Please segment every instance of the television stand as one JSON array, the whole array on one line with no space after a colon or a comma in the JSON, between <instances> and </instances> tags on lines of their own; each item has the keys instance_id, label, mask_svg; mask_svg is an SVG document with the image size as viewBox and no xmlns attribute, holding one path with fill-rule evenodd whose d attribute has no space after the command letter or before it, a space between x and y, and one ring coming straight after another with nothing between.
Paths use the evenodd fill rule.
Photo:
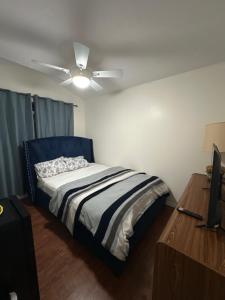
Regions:
<instances>
[{"instance_id":1,"label":"television stand","mask_svg":"<svg viewBox=\"0 0 225 300\"><path fill-rule=\"evenodd\" d=\"M156 251L153 282L153 295L152 299L157 300L165 299L168 300L203 300L225 299L225 233L221 230L205 230L195 227L202 222L180 213L175 209L161 236L156 246ZM207 184L207 175L193 174L177 206L182 206L203 216L204 220L207 220L208 205L210 193L206 190L201 188Z\"/></svg>"}]
</instances>

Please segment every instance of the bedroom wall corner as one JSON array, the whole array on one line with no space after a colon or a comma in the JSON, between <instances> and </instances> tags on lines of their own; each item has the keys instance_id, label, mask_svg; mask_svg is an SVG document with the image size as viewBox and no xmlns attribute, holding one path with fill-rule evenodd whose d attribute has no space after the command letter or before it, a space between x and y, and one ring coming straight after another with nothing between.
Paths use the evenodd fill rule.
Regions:
<instances>
[{"instance_id":1,"label":"bedroom wall corner","mask_svg":"<svg viewBox=\"0 0 225 300\"><path fill-rule=\"evenodd\" d=\"M179 199L192 173L204 173L206 165L211 163L211 153L205 153L202 148L205 124L225 120L225 63L220 63L153 82L142 84L111 95L104 95L87 100L85 105L87 137L93 138L96 162L111 165L120 165L160 176L168 185L173 193L168 203L174 207L174 199Z\"/></svg>"}]
</instances>

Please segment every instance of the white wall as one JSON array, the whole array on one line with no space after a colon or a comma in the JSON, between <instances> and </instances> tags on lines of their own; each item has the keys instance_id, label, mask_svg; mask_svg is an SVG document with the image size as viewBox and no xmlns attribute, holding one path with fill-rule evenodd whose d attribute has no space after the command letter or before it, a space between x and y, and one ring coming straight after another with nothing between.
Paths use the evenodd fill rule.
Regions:
<instances>
[{"instance_id":1,"label":"white wall","mask_svg":"<svg viewBox=\"0 0 225 300\"><path fill-rule=\"evenodd\" d=\"M85 122L84 105L83 100L65 88L59 85L53 81L47 76L41 73L19 65L1 60L0 61L0 88L9 89L14 91L35 94L52 98L56 100L61 100L67 102L72 102L78 105L78 108L74 108L75 116L75 136L85 136Z\"/></svg>"},{"instance_id":2,"label":"white wall","mask_svg":"<svg viewBox=\"0 0 225 300\"><path fill-rule=\"evenodd\" d=\"M121 165L157 175L164 179L171 189L176 199L179 198L192 173L204 171L205 165L210 163L210 154L204 153L202 147L205 124L216 121L225 121L225 64L218 64L157 81L130 88L117 94L98 97L86 101L86 130L87 136L93 138L96 161L110 165Z\"/></svg>"}]
</instances>

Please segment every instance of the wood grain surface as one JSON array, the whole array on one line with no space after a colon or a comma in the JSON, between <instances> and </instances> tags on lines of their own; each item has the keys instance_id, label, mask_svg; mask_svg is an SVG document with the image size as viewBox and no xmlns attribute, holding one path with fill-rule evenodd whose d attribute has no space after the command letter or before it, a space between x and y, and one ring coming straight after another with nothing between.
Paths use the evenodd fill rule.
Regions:
<instances>
[{"instance_id":1,"label":"wood grain surface","mask_svg":"<svg viewBox=\"0 0 225 300\"><path fill-rule=\"evenodd\" d=\"M157 244L154 276L153 299L156 300L167 299L186 300L205 299L209 300L220 299L225 299L225 233L221 230L214 231L196 227L201 221L180 213L175 209L170 219ZM209 185L206 175L193 174L184 192L178 205L204 216L204 222L207 222L207 214L209 199Z\"/></svg>"}]
</instances>

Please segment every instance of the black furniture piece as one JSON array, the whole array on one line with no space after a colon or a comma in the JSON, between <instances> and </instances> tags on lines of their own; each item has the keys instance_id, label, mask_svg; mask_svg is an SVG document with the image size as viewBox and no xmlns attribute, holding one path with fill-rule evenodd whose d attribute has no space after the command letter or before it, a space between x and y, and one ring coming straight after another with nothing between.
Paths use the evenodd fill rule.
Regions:
<instances>
[{"instance_id":1,"label":"black furniture piece","mask_svg":"<svg viewBox=\"0 0 225 300\"><path fill-rule=\"evenodd\" d=\"M4 209L3 213L0 216L0 290L2 294L7 294L10 292L15 292L19 300L40 300L35 257L33 239L31 221L30 216L22 205L20 200L15 197L10 197L7 199L0 199L0 205L2 205Z\"/></svg>"}]
</instances>

